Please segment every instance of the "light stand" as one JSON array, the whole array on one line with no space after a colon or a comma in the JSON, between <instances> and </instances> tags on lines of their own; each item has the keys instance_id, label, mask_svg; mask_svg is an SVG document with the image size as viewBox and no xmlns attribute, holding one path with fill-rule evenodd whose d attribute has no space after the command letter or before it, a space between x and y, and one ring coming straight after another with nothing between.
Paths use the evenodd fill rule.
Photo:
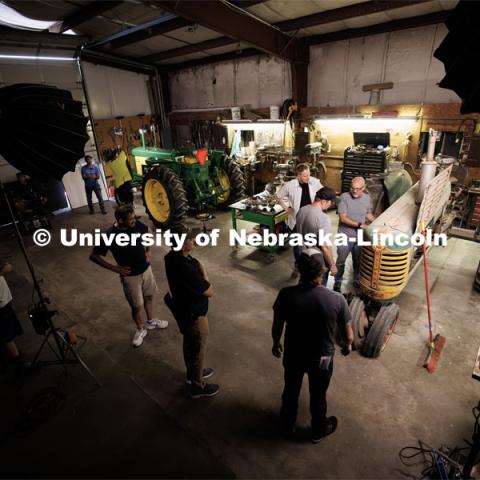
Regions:
<instances>
[{"instance_id":1,"label":"light stand","mask_svg":"<svg viewBox=\"0 0 480 480\"><path fill-rule=\"evenodd\" d=\"M75 349L67 332L61 330L55 327L52 318L58 312L48 309L49 301L43 294L33 266L30 260L20 231L18 227L12 207L3 183L0 179L0 186L15 232L16 237L32 278L34 289L38 297L38 301L33 311L29 313L31 317L35 315L38 320L45 325L44 333L45 337L32 362L31 367L49 365L57 365L80 364L94 380L98 386L102 386L102 384L93 373ZM38 359L45 345L48 345L57 358L55 360L43 361ZM53 346L49 341L52 336L54 341Z\"/></svg>"}]
</instances>

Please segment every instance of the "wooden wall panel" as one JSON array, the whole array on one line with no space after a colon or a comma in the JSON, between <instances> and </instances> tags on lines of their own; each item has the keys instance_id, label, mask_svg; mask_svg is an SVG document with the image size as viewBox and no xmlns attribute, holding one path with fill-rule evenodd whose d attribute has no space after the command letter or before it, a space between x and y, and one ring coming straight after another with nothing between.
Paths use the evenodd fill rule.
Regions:
<instances>
[{"instance_id":1,"label":"wooden wall panel","mask_svg":"<svg viewBox=\"0 0 480 480\"><path fill-rule=\"evenodd\" d=\"M300 126L313 120L318 115L328 115L385 114L392 112L397 112L399 116L418 117L418 121L406 128L398 129L397 135L391 136L391 144L399 146L400 158L416 168L418 145L421 132L425 132L430 128L442 131L455 132L459 130L464 132L471 127L472 122L464 122L467 118L480 122L480 114L460 115L460 103L441 103L439 104L392 104L325 107L309 107L301 108L299 114ZM332 147L331 152L322 158L331 172L327 172L327 179L326 184L336 189L340 189L340 172L343 161L343 152L345 148L353 143L353 132L348 131L329 135L329 141ZM188 125L191 120L202 120L231 119L231 111L223 109L218 110L198 111L171 113L170 118L171 125ZM470 179L480 179L479 169L469 168ZM269 116L269 109L250 109L265 118ZM406 147L402 146L406 130L411 132L410 144Z\"/></svg>"},{"instance_id":2,"label":"wooden wall panel","mask_svg":"<svg viewBox=\"0 0 480 480\"><path fill-rule=\"evenodd\" d=\"M150 115L141 116L125 117L121 120L115 119L104 119L95 121L95 132L98 143L98 150L102 156L102 160L107 180L110 185L112 178L112 173L108 164L103 157L103 150L119 147L129 153L129 160L133 170L135 171L135 163L134 158L130 153L132 148L142 145L139 129L144 128L148 130L146 137L146 141L148 145L152 146L154 141L153 136L150 130L151 119ZM115 130L122 129L123 135L115 135ZM157 134L157 146L159 146L159 138Z\"/></svg>"}]
</instances>

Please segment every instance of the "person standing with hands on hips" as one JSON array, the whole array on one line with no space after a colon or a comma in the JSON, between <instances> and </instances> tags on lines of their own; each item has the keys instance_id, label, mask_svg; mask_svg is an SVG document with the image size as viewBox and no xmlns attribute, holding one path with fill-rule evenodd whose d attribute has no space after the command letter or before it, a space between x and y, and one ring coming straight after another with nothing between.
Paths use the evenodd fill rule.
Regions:
<instances>
[{"instance_id":1,"label":"person standing with hands on hips","mask_svg":"<svg viewBox=\"0 0 480 480\"><path fill-rule=\"evenodd\" d=\"M296 216L298 212L303 206L312 204L314 200L316 192L322 188L321 182L316 178L311 176L309 166L304 163L296 165L296 178L289 181L282 185L276 194L276 199L281 206L288 214L287 225L292 232L296 232ZM301 247L294 246L293 252L296 263L300 255ZM298 277L298 270L295 264L292 274L292 278ZM284 197L288 199L289 207L285 204Z\"/></svg>"}]
</instances>

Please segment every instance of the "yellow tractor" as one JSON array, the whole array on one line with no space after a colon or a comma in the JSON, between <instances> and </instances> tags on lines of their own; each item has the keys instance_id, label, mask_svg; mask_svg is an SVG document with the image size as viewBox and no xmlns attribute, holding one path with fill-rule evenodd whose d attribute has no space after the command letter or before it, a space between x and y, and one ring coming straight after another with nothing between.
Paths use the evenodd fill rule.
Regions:
<instances>
[{"instance_id":1,"label":"yellow tractor","mask_svg":"<svg viewBox=\"0 0 480 480\"><path fill-rule=\"evenodd\" d=\"M360 295L352 298L349 305L352 316L355 348L368 357L378 357L385 348L394 330L399 317L399 306L392 301L400 295L408 282L409 278L421 262L422 256L422 246L414 246L410 241L406 247L394 242L384 245L363 246L361 253L360 276ZM451 187L450 182L451 167L438 172L438 165L433 159L433 150L429 149L429 160L422 162L422 177L413 187L409 174L403 170L393 171L383 179L383 191L387 192L390 205L370 224L366 231L366 240L374 240L374 232L378 236L389 234L404 234L404 238L410 239L413 234L422 234L422 222L429 228L438 230L450 196Z\"/></svg>"}]
</instances>

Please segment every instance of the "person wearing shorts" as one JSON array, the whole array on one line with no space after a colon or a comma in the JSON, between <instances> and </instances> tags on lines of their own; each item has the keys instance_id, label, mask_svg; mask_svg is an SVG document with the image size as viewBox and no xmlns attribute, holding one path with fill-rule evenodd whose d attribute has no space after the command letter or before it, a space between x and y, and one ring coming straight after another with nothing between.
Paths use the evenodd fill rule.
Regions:
<instances>
[{"instance_id":1,"label":"person wearing shorts","mask_svg":"<svg viewBox=\"0 0 480 480\"><path fill-rule=\"evenodd\" d=\"M136 219L132 205L122 205L115 210L116 223L105 232L108 237L115 237L120 234L127 234L130 240L129 245L118 245L115 239L108 246L103 238L101 244L94 247L90 256L90 260L104 268L119 274L125 296L130 306L133 319L136 325L136 330L132 343L135 347L141 346L148 330L167 328L168 321L154 318L153 309L153 299L157 289L156 283L150 262L151 252L149 248L142 245L138 236L148 232L148 227ZM104 258L110 249L117 265L107 262ZM144 310L148 320L142 319Z\"/></svg>"},{"instance_id":2,"label":"person wearing shorts","mask_svg":"<svg viewBox=\"0 0 480 480\"><path fill-rule=\"evenodd\" d=\"M12 295L4 276L12 271L12 266L8 263L2 262L0 270L0 345L4 346L7 356L11 360L14 367L14 373L17 377L24 370L24 363L16 345L14 339L19 335L23 334L23 330L12 305Z\"/></svg>"}]
</instances>

